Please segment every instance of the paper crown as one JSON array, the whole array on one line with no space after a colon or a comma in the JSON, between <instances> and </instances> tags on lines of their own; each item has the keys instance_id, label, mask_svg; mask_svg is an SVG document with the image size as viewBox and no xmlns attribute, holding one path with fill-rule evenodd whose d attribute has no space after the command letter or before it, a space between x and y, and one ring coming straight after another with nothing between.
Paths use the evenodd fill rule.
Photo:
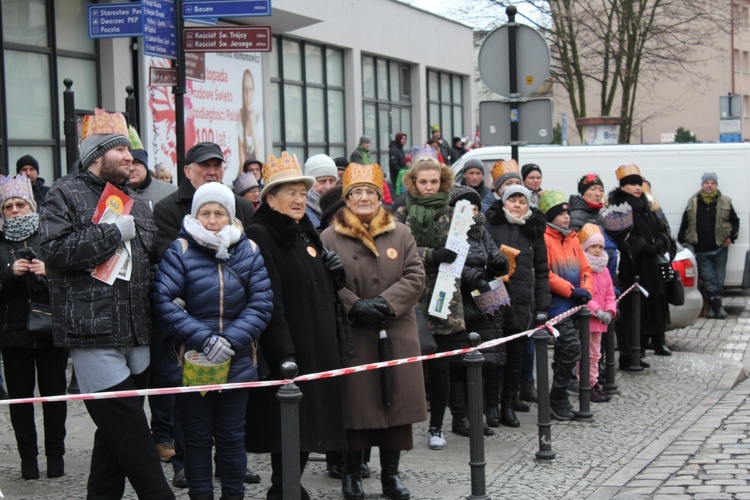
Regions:
<instances>
[{"instance_id":1,"label":"paper crown","mask_svg":"<svg viewBox=\"0 0 750 500\"><path fill-rule=\"evenodd\" d=\"M253 188L259 186L255 177L252 173L242 173L237 179L233 180L233 187L234 191L238 196L242 196L248 191Z\"/></svg>"},{"instance_id":2,"label":"paper crown","mask_svg":"<svg viewBox=\"0 0 750 500\"><path fill-rule=\"evenodd\" d=\"M128 126L124 116L120 112L111 113L107 113L104 109L96 108L94 115L85 115L83 119L82 126L81 140L94 135L110 135L115 134L129 137Z\"/></svg>"},{"instance_id":3,"label":"paper crown","mask_svg":"<svg viewBox=\"0 0 750 500\"><path fill-rule=\"evenodd\" d=\"M517 162L511 159L506 161L504 160L497 161L493 166L491 173L493 182L497 180L501 176L510 173L516 173L520 175L520 170Z\"/></svg>"},{"instance_id":4,"label":"paper crown","mask_svg":"<svg viewBox=\"0 0 750 500\"><path fill-rule=\"evenodd\" d=\"M426 158L430 158L438 161L438 153L436 150L429 146L422 148L414 146L411 151L411 160L412 164L416 163L419 159Z\"/></svg>"},{"instance_id":5,"label":"paper crown","mask_svg":"<svg viewBox=\"0 0 750 500\"><path fill-rule=\"evenodd\" d=\"M641 176L639 168L635 163L630 165L622 165L618 167L615 173L618 181L628 176L633 175Z\"/></svg>"},{"instance_id":6,"label":"paper crown","mask_svg":"<svg viewBox=\"0 0 750 500\"><path fill-rule=\"evenodd\" d=\"M549 211L553 207L562 204L566 204L568 201L565 195L561 189L553 189L551 190L544 190L540 196L538 206L541 211L545 213Z\"/></svg>"},{"instance_id":7,"label":"paper crown","mask_svg":"<svg viewBox=\"0 0 750 500\"><path fill-rule=\"evenodd\" d=\"M7 199L16 197L33 200L33 191L32 186L28 178L23 174L14 177L10 176L4 176L0 175L0 205L2 205Z\"/></svg>"},{"instance_id":8,"label":"paper crown","mask_svg":"<svg viewBox=\"0 0 750 500\"><path fill-rule=\"evenodd\" d=\"M132 145L131 149L134 150L138 149L141 150L145 149L137 131L132 125L128 125L128 137L130 140Z\"/></svg>"},{"instance_id":9,"label":"paper crown","mask_svg":"<svg viewBox=\"0 0 750 500\"><path fill-rule=\"evenodd\" d=\"M607 208L602 212L604 227L605 230L609 232L616 232L626 230L633 226L633 220L632 207L626 203L618 205L613 205Z\"/></svg>"},{"instance_id":10,"label":"paper crown","mask_svg":"<svg viewBox=\"0 0 750 500\"><path fill-rule=\"evenodd\" d=\"M384 175L380 166L376 163L365 165L354 163L350 163L346 168L343 175L343 182L342 199L345 199L349 192L357 185L364 184L368 184L372 186L380 193L382 193L382 187L384 179Z\"/></svg>"},{"instance_id":11,"label":"paper crown","mask_svg":"<svg viewBox=\"0 0 750 500\"><path fill-rule=\"evenodd\" d=\"M303 182L309 190L315 182L314 178L303 175L297 159L295 155L290 155L287 151L282 151L281 156L277 158L271 154L267 163L263 169L263 178L264 186L261 192L261 200L264 201L267 192L273 187L282 183L295 182Z\"/></svg>"},{"instance_id":12,"label":"paper crown","mask_svg":"<svg viewBox=\"0 0 750 500\"><path fill-rule=\"evenodd\" d=\"M578 231L577 235L579 240L582 244L590 237L597 234L601 235L602 233L600 227L595 224L587 223Z\"/></svg>"}]
</instances>

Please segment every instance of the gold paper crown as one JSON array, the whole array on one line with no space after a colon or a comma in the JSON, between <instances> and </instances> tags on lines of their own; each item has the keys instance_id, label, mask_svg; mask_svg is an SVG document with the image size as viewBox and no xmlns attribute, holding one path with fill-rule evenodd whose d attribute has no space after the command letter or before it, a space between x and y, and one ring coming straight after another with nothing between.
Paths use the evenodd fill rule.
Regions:
<instances>
[{"instance_id":1,"label":"gold paper crown","mask_svg":"<svg viewBox=\"0 0 750 500\"><path fill-rule=\"evenodd\" d=\"M506 161L504 160L497 161L494 165L491 171L493 182L503 175L510 173L518 173L520 176L520 172L518 164L516 161L511 159Z\"/></svg>"},{"instance_id":2,"label":"gold paper crown","mask_svg":"<svg viewBox=\"0 0 750 500\"><path fill-rule=\"evenodd\" d=\"M597 234L602 234L600 227L594 224L590 223L585 223L577 234L579 240L582 245L590 236Z\"/></svg>"},{"instance_id":3,"label":"gold paper crown","mask_svg":"<svg viewBox=\"0 0 750 500\"><path fill-rule=\"evenodd\" d=\"M14 178L11 176L4 176L0 175L0 206L9 198L17 197L28 200L33 200L33 190L29 179L24 174L20 174Z\"/></svg>"},{"instance_id":4,"label":"gold paper crown","mask_svg":"<svg viewBox=\"0 0 750 500\"><path fill-rule=\"evenodd\" d=\"M82 124L82 129L81 140L94 135L100 135L104 134L108 135L117 134L129 137L128 126L124 116L120 112L108 113L103 109L95 108L95 115L85 115Z\"/></svg>"},{"instance_id":5,"label":"gold paper crown","mask_svg":"<svg viewBox=\"0 0 750 500\"><path fill-rule=\"evenodd\" d=\"M641 176L639 168L635 163L630 165L622 165L617 168L616 173L616 177L618 181L628 176L632 175L636 175Z\"/></svg>"},{"instance_id":6,"label":"gold paper crown","mask_svg":"<svg viewBox=\"0 0 750 500\"><path fill-rule=\"evenodd\" d=\"M365 165L354 163L350 163L346 168L343 175L343 182L342 199L345 199L348 194L355 185L364 184L372 185L379 193L382 193L382 187L384 179L384 175L380 166L376 163Z\"/></svg>"},{"instance_id":7,"label":"gold paper crown","mask_svg":"<svg viewBox=\"0 0 750 500\"><path fill-rule=\"evenodd\" d=\"M308 189L311 189L316 180L312 177L303 175L295 154L294 156L283 150L280 157L270 156L267 163L263 168L263 176L264 186L261 192L261 200L265 201L266 193L273 187L279 184L290 182L304 182Z\"/></svg>"}]
</instances>

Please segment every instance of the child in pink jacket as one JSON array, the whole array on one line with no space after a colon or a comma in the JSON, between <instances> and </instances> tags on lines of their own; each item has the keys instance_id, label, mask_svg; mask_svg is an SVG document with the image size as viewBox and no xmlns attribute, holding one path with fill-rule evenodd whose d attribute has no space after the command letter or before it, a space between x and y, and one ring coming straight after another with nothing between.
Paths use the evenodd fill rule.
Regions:
<instances>
[{"instance_id":1,"label":"child in pink jacket","mask_svg":"<svg viewBox=\"0 0 750 500\"><path fill-rule=\"evenodd\" d=\"M600 228L596 225L587 222L579 231L578 236L593 273L593 290L592 299L586 304L592 313L590 324L590 374L591 402L608 402L611 398L605 394L598 380L599 371L598 364L601 357L601 348L602 334L607 331L608 326L616 313L616 304L613 283L607 267L608 261L608 256L604 249L605 240Z\"/></svg>"}]
</instances>

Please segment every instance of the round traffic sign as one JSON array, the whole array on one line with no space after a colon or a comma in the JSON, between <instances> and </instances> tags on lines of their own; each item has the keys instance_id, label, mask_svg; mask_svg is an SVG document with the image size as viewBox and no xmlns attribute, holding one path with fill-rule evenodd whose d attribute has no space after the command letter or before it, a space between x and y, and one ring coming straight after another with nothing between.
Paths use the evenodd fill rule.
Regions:
<instances>
[{"instance_id":1,"label":"round traffic sign","mask_svg":"<svg viewBox=\"0 0 750 500\"><path fill-rule=\"evenodd\" d=\"M549 48L543 36L531 27L518 24L516 28L516 56L517 78L517 93L523 96L529 95L543 84L549 73L551 61ZM508 25L497 28L489 34L482 44L479 55L478 62L480 73L487 87L499 95L507 97L510 95Z\"/></svg>"}]
</instances>

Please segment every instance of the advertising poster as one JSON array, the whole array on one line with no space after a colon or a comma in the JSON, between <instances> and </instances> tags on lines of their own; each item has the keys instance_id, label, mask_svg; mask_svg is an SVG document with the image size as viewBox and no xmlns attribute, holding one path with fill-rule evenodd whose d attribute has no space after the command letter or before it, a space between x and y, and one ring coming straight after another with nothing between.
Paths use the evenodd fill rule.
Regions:
<instances>
[{"instance_id":1,"label":"advertising poster","mask_svg":"<svg viewBox=\"0 0 750 500\"><path fill-rule=\"evenodd\" d=\"M223 182L229 185L237 175L244 161L248 159L259 159L265 162L262 73L261 53L200 53L191 54L186 66L188 77L184 102L186 151L195 144L201 142L215 142L222 148L227 166ZM165 86L147 86L146 130L140 133L148 153L152 169L161 163L168 165L176 180L176 137L173 87ZM146 72L149 67L171 67L170 60L146 56L145 60Z\"/></svg>"}]
</instances>

